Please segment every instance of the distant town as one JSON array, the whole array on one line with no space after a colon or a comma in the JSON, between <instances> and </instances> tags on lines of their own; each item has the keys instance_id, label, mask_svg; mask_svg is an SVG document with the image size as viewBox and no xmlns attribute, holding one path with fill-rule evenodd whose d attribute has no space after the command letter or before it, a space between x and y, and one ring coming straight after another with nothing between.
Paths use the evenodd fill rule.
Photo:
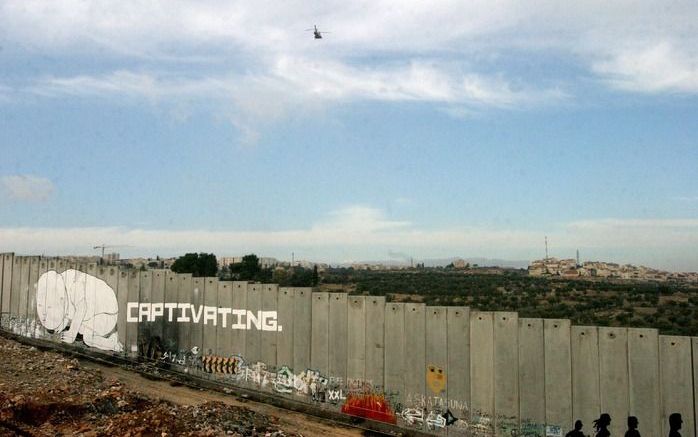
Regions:
<instances>
[{"instance_id":1,"label":"distant town","mask_svg":"<svg viewBox=\"0 0 698 437\"><path fill-rule=\"evenodd\" d=\"M650 267L599 261L588 261L580 262L574 258L564 259L550 257L531 261L527 269L528 275L534 277L546 277L566 279L606 279L652 281L694 282L698 283L698 272L672 272L656 269ZM395 270L407 270L424 268L424 263L404 262L389 262L349 263L334 265L303 260L282 261L272 257L259 257L259 265L263 268L284 268L299 267L310 269L316 268L320 273L331 267L378 271ZM120 253L107 253L100 261L101 256L69 256L63 257L74 262L111 264L135 268L159 268L170 269L177 257L163 258L120 258ZM476 269L482 272L497 273L516 269L472 264L461 258L455 258L441 268L460 270L471 270ZM242 262L242 256L225 256L217 258L218 269Z\"/></svg>"},{"instance_id":2,"label":"distant town","mask_svg":"<svg viewBox=\"0 0 698 437\"><path fill-rule=\"evenodd\" d=\"M628 264L621 265L616 263L597 261L587 261L580 263L574 259L559 259L552 257L532 261L528 268L529 276L547 276L571 279L590 278L609 278L633 280L692 282L698 282L698 272L670 272L647 267Z\"/></svg>"}]
</instances>

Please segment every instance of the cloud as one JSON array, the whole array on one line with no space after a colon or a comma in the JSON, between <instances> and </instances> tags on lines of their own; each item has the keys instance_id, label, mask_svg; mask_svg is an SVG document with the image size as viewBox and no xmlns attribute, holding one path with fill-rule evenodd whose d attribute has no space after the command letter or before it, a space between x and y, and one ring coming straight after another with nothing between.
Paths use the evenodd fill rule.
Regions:
<instances>
[{"instance_id":1,"label":"cloud","mask_svg":"<svg viewBox=\"0 0 698 437\"><path fill-rule=\"evenodd\" d=\"M283 79L295 88L318 98L333 100L366 100L431 102L469 105L474 106L512 107L516 105L562 99L567 96L559 90L537 90L515 85L498 76L493 77L471 72L462 73L435 62L421 61L414 60L405 65L382 65L366 67L355 67L335 61L316 61L285 56L278 60L273 71L276 76Z\"/></svg>"},{"instance_id":2,"label":"cloud","mask_svg":"<svg viewBox=\"0 0 698 437\"><path fill-rule=\"evenodd\" d=\"M266 71L198 76L156 72L141 72L122 70L100 75L80 75L69 77L44 77L29 87L26 91L48 98L71 97L137 100L144 100L153 105L168 105L174 118L179 121L191 112L188 107L196 106L225 117L239 130L242 144L254 145L260 137L260 127L286 119L316 113L331 104L348 104L356 101L403 102L448 105L448 114L455 114L457 106L471 112L489 108L511 109L553 103L567 98L566 94L556 89L538 90L510 83L501 77L489 77L448 67L435 62L417 61L384 65L356 67L334 60L312 60L282 56Z\"/></svg>"},{"instance_id":3,"label":"cloud","mask_svg":"<svg viewBox=\"0 0 698 437\"><path fill-rule=\"evenodd\" d=\"M559 100L567 96L558 89L537 90L510 83L501 77L490 77L475 73L460 73L434 62L413 61L405 64L353 67L342 62L329 60L322 61L284 56L278 59L268 73L231 74L223 76L180 77L165 73L137 72L121 70L98 76L82 75L70 77L46 77L31 86L30 91L43 96L56 97L68 95L86 97L111 97L116 95L157 100L180 98L213 98L235 101L248 114L268 116L279 108L279 95L295 103L301 100L330 101L350 101L357 100L431 102L477 106L512 107L516 105ZM274 105L265 101L265 95L274 96Z\"/></svg>"},{"instance_id":4,"label":"cloud","mask_svg":"<svg viewBox=\"0 0 698 437\"><path fill-rule=\"evenodd\" d=\"M602 75L609 84L622 90L644 93L660 93L664 92L685 93L698 93L698 49L693 53L682 52L670 43L663 42L653 46L636 50L627 50L615 55L609 60L593 63L593 70Z\"/></svg>"},{"instance_id":5,"label":"cloud","mask_svg":"<svg viewBox=\"0 0 698 437\"><path fill-rule=\"evenodd\" d=\"M319 3L305 1L277 2L261 0L255 3L180 0L144 3L136 0L83 2L75 0L47 3L40 0L6 0L0 4L0 22L11 50L105 56L121 56L166 63L179 60L207 65L228 65L223 59L245 66L275 68L273 60L287 56L293 59L330 59L346 65L366 64L374 66L386 59L416 60L428 54L467 65L485 65L489 71L512 53L527 56L531 54L562 58L573 56L613 87L640 93L679 92L695 93L698 44L695 34L698 7L695 1L679 0L669 4L661 0L636 1L624 0L601 4L592 0L581 0L561 7L557 1L537 0L524 4L511 0L461 2L448 0L437 3L420 1L364 0L349 3L337 0ZM441 84L436 76L417 67L397 77L399 82L376 87L375 82L385 84L379 75L364 74L360 79L351 81L352 86L371 96L378 94L386 98L441 98L452 95L454 89L472 99L500 100L501 94L481 93L496 76L488 75L485 81L465 75L460 84ZM313 24L333 32L321 41L316 41L303 30ZM321 76L322 84L331 92L347 92L336 88L335 78L346 78L340 70L340 76ZM414 80L425 78L426 86L416 86Z\"/></svg>"},{"instance_id":6,"label":"cloud","mask_svg":"<svg viewBox=\"0 0 698 437\"><path fill-rule=\"evenodd\" d=\"M685 248L698 245L698 219L610 219L603 219L571 222L566 227L567 240L570 244L587 247L613 247L654 249L659 248Z\"/></svg>"},{"instance_id":7,"label":"cloud","mask_svg":"<svg viewBox=\"0 0 698 437\"><path fill-rule=\"evenodd\" d=\"M179 254L189 251L210 251L223 255L255 252L275 256L284 256L292 251L315 254L315 261L378 259L387 256L394 257L408 253L417 258L457 256L478 256L509 259L542 258L544 236L548 236L553 257L573 257L576 249L581 249L584 256L609 261L630 262L674 270L694 270L698 259L694 249L698 244L698 219L612 219L577 221L544 230L499 229L483 227L464 226L439 229L426 229L406 220L391 219L382 210L364 205L350 205L330 212L309 228L268 231L250 231L242 230L214 231L202 229L184 230L151 229L120 227L62 228L0 228L0 239L9 250L43 253L84 253L97 242L106 241L112 244L127 244L136 248L130 251L139 254Z\"/></svg>"},{"instance_id":8,"label":"cloud","mask_svg":"<svg viewBox=\"0 0 698 437\"><path fill-rule=\"evenodd\" d=\"M234 80L221 77L181 77L123 70L97 76L83 75L68 77L47 77L39 80L28 89L37 94L52 97L61 97L67 95L86 97L109 97L120 96L132 98L143 98L151 100L192 97L201 98L224 94L228 94L234 90Z\"/></svg>"},{"instance_id":9,"label":"cloud","mask_svg":"<svg viewBox=\"0 0 698 437\"><path fill-rule=\"evenodd\" d=\"M8 198L14 200L23 201L42 202L48 200L53 194L55 190L54 184L48 179L43 177L31 175L9 175L0 177L0 182Z\"/></svg>"}]
</instances>

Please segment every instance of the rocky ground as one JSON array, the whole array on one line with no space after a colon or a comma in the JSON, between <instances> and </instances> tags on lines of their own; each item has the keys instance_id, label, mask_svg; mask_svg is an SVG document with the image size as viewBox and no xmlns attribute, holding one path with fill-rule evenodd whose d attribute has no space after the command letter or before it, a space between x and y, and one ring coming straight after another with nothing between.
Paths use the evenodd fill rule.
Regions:
<instances>
[{"instance_id":1,"label":"rocky ground","mask_svg":"<svg viewBox=\"0 0 698 437\"><path fill-rule=\"evenodd\" d=\"M175 387L164 381L150 381L124 369L106 367L72 358L56 353L43 351L0 337L0 436L22 435L41 436L47 435L118 436L215 436L222 435L247 436L361 435L357 431L262 404L250 403L217 393L205 393L185 387Z\"/></svg>"}]
</instances>

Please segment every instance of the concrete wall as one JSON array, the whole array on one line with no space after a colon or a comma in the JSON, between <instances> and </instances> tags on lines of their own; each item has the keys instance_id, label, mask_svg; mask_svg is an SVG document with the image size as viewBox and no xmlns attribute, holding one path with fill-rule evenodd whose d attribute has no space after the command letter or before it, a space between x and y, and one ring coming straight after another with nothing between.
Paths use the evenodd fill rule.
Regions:
<instances>
[{"instance_id":1,"label":"concrete wall","mask_svg":"<svg viewBox=\"0 0 698 437\"><path fill-rule=\"evenodd\" d=\"M347 296L343 293L314 293L310 288L280 288L273 284L219 281L215 278L194 278L162 270L142 272L90 265L72 265L60 259L16 256L0 253L0 305L2 330L140 360L150 360L194 375L272 393L328 409L434 435L490 436L563 436L581 419L586 434L593 434L592 422L604 412L612 416L611 435L624 435L628 416L637 416L642 436L668 436L670 414L681 413L683 421L681 436L695 436L698 365L698 338L657 335L657 330L574 326L568 320L519 318L517 313L472 311L465 307L428 307L423 304L386 302L384 297ZM74 305L77 311L65 313L67 303ZM65 327L78 330L74 336Z\"/></svg>"}]
</instances>

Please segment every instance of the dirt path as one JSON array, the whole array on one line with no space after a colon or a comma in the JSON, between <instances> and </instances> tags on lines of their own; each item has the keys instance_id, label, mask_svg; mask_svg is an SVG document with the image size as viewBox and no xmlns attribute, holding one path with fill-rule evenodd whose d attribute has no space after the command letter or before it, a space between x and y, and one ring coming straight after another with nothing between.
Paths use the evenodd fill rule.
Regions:
<instances>
[{"instance_id":1,"label":"dirt path","mask_svg":"<svg viewBox=\"0 0 698 437\"><path fill-rule=\"evenodd\" d=\"M0 437L20 435L31 436L51 436L76 435L88 437L107 436L151 436L160 437L183 436L268 436L277 437L336 436L343 437L369 435L361 430L328 420L291 411L227 394L188 387L163 380L148 379L133 371L88 360L79 360L51 351L43 351L0 336Z\"/></svg>"},{"instance_id":2,"label":"dirt path","mask_svg":"<svg viewBox=\"0 0 698 437\"><path fill-rule=\"evenodd\" d=\"M304 436L327 436L352 437L370 435L359 429L347 427L331 421L257 402L239 399L233 396L217 392L178 385L173 385L166 381L148 379L137 373L118 367L111 367L88 361L84 361L81 365L85 368L92 368L100 371L106 379L114 378L124 385L128 389L148 397L155 397L179 405L201 405L207 402L221 402L228 405L248 408L254 412L274 417L279 419L279 424L282 428L291 429Z\"/></svg>"}]
</instances>

